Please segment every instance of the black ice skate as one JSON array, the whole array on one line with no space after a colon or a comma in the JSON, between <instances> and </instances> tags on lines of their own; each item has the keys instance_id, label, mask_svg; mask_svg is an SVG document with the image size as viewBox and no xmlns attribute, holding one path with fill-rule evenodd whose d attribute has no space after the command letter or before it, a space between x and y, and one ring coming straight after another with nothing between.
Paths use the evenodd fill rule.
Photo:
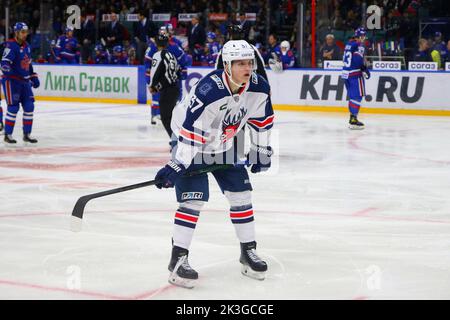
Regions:
<instances>
[{"instance_id":1,"label":"black ice skate","mask_svg":"<svg viewBox=\"0 0 450 320\"><path fill-rule=\"evenodd\" d=\"M12 138L12 135L5 134L5 135L4 139L5 143L11 144L15 144L18 142Z\"/></svg>"},{"instance_id":2,"label":"black ice skate","mask_svg":"<svg viewBox=\"0 0 450 320\"><path fill-rule=\"evenodd\" d=\"M24 142L32 143L36 143L39 141L36 139L31 137L30 134L24 134L23 139Z\"/></svg>"},{"instance_id":3,"label":"black ice skate","mask_svg":"<svg viewBox=\"0 0 450 320\"><path fill-rule=\"evenodd\" d=\"M169 283L182 287L190 289L194 287L198 278L198 274L195 270L190 267L188 260L188 256L189 250L180 247L173 246L171 259L168 268L171 273L169 277Z\"/></svg>"},{"instance_id":4,"label":"black ice skate","mask_svg":"<svg viewBox=\"0 0 450 320\"><path fill-rule=\"evenodd\" d=\"M353 115L350 115L349 126L350 129L355 130L360 130L364 129L364 124L362 122L358 121L357 117Z\"/></svg>"},{"instance_id":5,"label":"black ice skate","mask_svg":"<svg viewBox=\"0 0 450 320\"><path fill-rule=\"evenodd\" d=\"M246 243L241 243L241 251L240 262L242 265L241 270L242 274L255 279L260 280L265 280L265 274L267 270L267 266L266 262L261 260L258 256L256 252L256 241Z\"/></svg>"},{"instance_id":6,"label":"black ice skate","mask_svg":"<svg viewBox=\"0 0 450 320\"><path fill-rule=\"evenodd\" d=\"M4 127L4 125L2 121L0 121L0 132L3 131Z\"/></svg>"}]
</instances>

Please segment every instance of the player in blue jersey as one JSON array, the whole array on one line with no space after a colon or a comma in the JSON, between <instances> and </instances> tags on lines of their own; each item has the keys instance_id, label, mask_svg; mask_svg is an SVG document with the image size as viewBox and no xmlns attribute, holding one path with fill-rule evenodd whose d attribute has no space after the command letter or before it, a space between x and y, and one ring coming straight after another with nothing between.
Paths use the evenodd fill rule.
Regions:
<instances>
[{"instance_id":1,"label":"player in blue jersey","mask_svg":"<svg viewBox=\"0 0 450 320\"><path fill-rule=\"evenodd\" d=\"M283 40L280 45L280 49L281 53L279 57L282 64L283 71L284 70L294 67L295 63L295 57L293 53L290 49L290 44L287 40Z\"/></svg>"},{"instance_id":2,"label":"player in blue jersey","mask_svg":"<svg viewBox=\"0 0 450 320\"><path fill-rule=\"evenodd\" d=\"M172 24L170 23L169 22L166 26L166 29L169 35L169 40L170 40L175 43L181 48L182 48L182 44L181 40L178 39L175 35L175 31Z\"/></svg>"},{"instance_id":3,"label":"player in blue jersey","mask_svg":"<svg viewBox=\"0 0 450 320\"><path fill-rule=\"evenodd\" d=\"M94 49L95 52L94 61L95 64L109 64L109 58L110 60L109 52L106 50L104 48L101 44L97 44Z\"/></svg>"},{"instance_id":4,"label":"player in blue jersey","mask_svg":"<svg viewBox=\"0 0 450 320\"><path fill-rule=\"evenodd\" d=\"M213 32L208 32L207 35L207 45L206 47L207 51L207 55L206 59L209 65L211 66L215 66L221 48L220 44L216 41L216 34Z\"/></svg>"},{"instance_id":5,"label":"player in blue jersey","mask_svg":"<svg viewBox=\"0 0 450 320\"><path fill-rule=\"evenodd\" d=\"M364 55L365 49L363 45L366 36L366 32L364 28L358 28L355 32L353 37L348 41L344 49L343 60L344 65L341 77L345 80L345 84L349 99L348 106L350 114L349 128L359 130L364 129L364 124L357 119L359 112L362 100L365 95L365 78L370 79L370 73L365 64L364 59Z\"/></svg>"},{"instance_id":6,"label":"player in blue jersey","mask_svg":"<svg viewBox=\"0 0 450 320\"><path fill-rule=\"evenodd\" d=\"M117 65L128 65L128 57L124 50L123 46L119 45L117 45L113 47L113 53L110 60L110 64Z\"/></svg>"},{"instance_id":7,"label":"player in blue jersey","mask_svg":"<svg viewBox=\"0 0 450 320\"><path fill-rule=\"evenodd\" d=\"M153 63L153 56L158 50L155 42L153 39L149 39L148 44L148 48L146 49L144 61L146 80L147 86L149 86L151 82L151 70ZM152 96L151 113L151 124L154 125L156 124L156 119L160 119L159 96L160 96L159 92L151 93L149 87L149 92Z\"/></svg>"},{"instance_id":8,"label":"player in blue jersey","mask_svg":"<svg viewBox=\"0 0 450 320\"><path fill-rule=\"evenodd\" d=\"M256 253L255 225L251 196L252 188L246 166L238 164L239 154L236 150L235 138L240 135L244 126L249 124L251 145L247 158L251 166L252 174L270 169L272 150L270 143L270 131L273 126L274 115L270 97L270 86L263 77L255 73L256 67L255 53L253 47L244 40L227 41L222 50L224 68L213 71L201 79L191 90L188 96L177 105L173 112L171 125L174 139L178 142L173 150L172 158L166 166L159 170L155 178L159 182L155 185L159 188L175 187L179 207L175 214L172 253L168 268L170 272L169 283L192 289L199 275L188 263L189 248L201 209L209 197L208 177L206 173L188 177L184 174L214 164L230 163L235 165L230 168L214 171L213 175L230 205L230 218L240 243L241 253L240 257L241 271L244 275L260 280L264 280L268 265Z\"/></svg>"},{"instance_id":9,"label":"player in blue jersey","mask_svg":"<svg viewBox=\"0 0 450 320\"><path fill-rule=\"evenodd\" d=\"M22 22L17 22L14 27L15 39L7 40L0 65L3 73L2 82L4 92L7 104L7 113L5 119L5 135L4 139L5 143L12 144L18 143L12 137L18 111L21 103L23 110L23 141L30 143L37 143L37 139L30 136L32 130L34 107L34 97L31 87L38 88L40 84L37 74L34 71L31 62L31 51L26 41L28 33L28 26Z\"/></svg>"},{"instance_id":10,"label":"player in blue jersey","mask_svg":"<svg viewBox=\"0 0 450 320\"><path fill-rule=\"evenodd\" d=\"M447 61L449 52L448 51L446 44L442 39L442 33L440 32L435 32L433 48L432 53L433 55L433 50L439 51L440 57L439 69L444 69L445 67L445 62Z\"/></svg>"},{"instance_id":11,"label":"player in blue jersey","mask_svg":"<svg viewBox=\"0 0 450 320\"><path fill-rule=\"evenodd\" d=\"M74 30L73 27L66 27L65 31L65 35L60 36L57 41L55 48L55 51L57 62L63 64L79 64L80 53L78 50L78 41L73 35Z\"/></svg>"},{"instance_id":12,"label":"player in blue jersey","mask_svg":"<svg viewBox=\"0 0 450 320\"><path fill-rule=\"evenodd\" d=\"M55 40L51 40L50 44L50 48L48 54L47 52L46 58L47 62L51 64L56 64L57 62L57 56L55 50L56 45L56 41Z\"/></svg>"},{"instance_id":13,"label":"player in blue jersey","mask_svg":"<svg viewBox=\"0 0 450 320\"><path fill-rule=\"evenodd\" d=\"M2 99L0 94L0 132L3 131L4 127L3 120L3 107L2 109L1 103ZM5 43L4 42L0 44L0 56L3 56L4 47Z\"/></svg>"}]
</instances>

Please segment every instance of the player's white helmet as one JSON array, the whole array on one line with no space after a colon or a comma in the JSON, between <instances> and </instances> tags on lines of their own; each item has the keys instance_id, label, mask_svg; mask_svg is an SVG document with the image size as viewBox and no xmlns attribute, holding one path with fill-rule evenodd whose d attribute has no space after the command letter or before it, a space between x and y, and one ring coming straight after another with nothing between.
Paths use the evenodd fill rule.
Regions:
<instances>
[{"instance_id":1,"label":"player's white helmet","mask_svg":"<svg viewBox=\"0 0 450 320\"><path fill-rule=\"evenodd\" d=\"M255 60L255 55L253 47L245 40L231 40L226 42L222 50L222 58L224 63L228 63L237 60L244 60L251 59Z\"/></svg>"},{"instance_id":2,"label":"player's white helmet","mask_svg":"<svg viewBox=\"0 0 450 320\"><path fill-rule=\"evenodd\" d=\"M243 60L253 60L253 70L256 70L257 66L256 64L255 53L253 48L247 41L243 40L230 40L224 44L222 51L222 57L224 65L225 72L229 77L231 82L235 83L237 85L241 85L233 82L231 71L231 67L232 61Z\"/></svg>"},{"instance_id":3,"label":"player's white helmet","mask_svg":"<svg viewBox=\"0 0 450 320\"><path fill-rule=\"evenodd\" d=\"M280 48L284 48L288 51L290 48L290 43L287 41L285 40L281 42L280 47Z\"/></svg>"}]
</instances>

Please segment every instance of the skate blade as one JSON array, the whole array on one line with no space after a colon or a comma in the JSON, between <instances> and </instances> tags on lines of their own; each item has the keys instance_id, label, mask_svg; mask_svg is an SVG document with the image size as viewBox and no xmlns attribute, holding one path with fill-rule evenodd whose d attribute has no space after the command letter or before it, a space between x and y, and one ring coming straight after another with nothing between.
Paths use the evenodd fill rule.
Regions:
<instances>
[{"instance_id":1,"label":"skate blade","mask_svg":"<svg viewBox=\"0 0 450 320\"><path fill-rule=\"evenodd\" d=\"M249 265L242 265L241 268L241 273L246 276L257 280L264 280L265 278L266 272L260 272L252 270Z\"/></svg>"},{"instance_id":2,"label":"skate blade","mask_svg":"<svg viewBox=\"0 0 450 320\"><path fill-rule=\"evenodd\" d=\"M20 147L18 143L17 142L15 143L9 143L5 141L3 141L3 143L5 147L6 148L10 148L15 149Z\"/></svg>"},{"instance_id":3,"label":"skate blade","mask_svg":"<svg viewBox=\"0 0 450 320\"><path fill-rule=\"evenodd\" d=\"M26 141L23 141L23 145L29 147L33 147L37 146L37 142L34 143Z\"/></svg>"},{"instance_id":4,"label":"skate blade","mask_svg":"<svg viewBox=\"0 0 450 320\"><path fill-rule=\"evenodd\" d=\"M363 130L364 128L364 126L350 125L349 124L349 129L354 130Z\"/></svg>"},{"instance_id":5,"label":"skate blade","mask_svg":"<svg viewBox=\"0 0 450 320\"><path fill-rule=\"evenodd\" d=\"M175 274L170 274L168 281L170 283L176 286L182 287L184 288L191 289L195 287L197 280L198 279L190 279L182 278Z\"/></svg>"}]
</instances>

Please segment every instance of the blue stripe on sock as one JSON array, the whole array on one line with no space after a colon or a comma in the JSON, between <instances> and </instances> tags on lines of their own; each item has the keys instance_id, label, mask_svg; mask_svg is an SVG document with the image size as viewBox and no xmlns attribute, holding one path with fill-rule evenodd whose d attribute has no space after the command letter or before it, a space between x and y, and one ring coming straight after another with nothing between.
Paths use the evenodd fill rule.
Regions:
<instances>
[{"instance_id":1,"label":"blue stripe on sock","mask_svg":"<svg viewBox=\"0 0 450 320\"><path fill-rule=\"evenodd\" d=\"M244 219L231 219L233 224L241 224L250 222L254 221L254 217L252 215L251 217Z\"/></svg>"}]
</instances>

